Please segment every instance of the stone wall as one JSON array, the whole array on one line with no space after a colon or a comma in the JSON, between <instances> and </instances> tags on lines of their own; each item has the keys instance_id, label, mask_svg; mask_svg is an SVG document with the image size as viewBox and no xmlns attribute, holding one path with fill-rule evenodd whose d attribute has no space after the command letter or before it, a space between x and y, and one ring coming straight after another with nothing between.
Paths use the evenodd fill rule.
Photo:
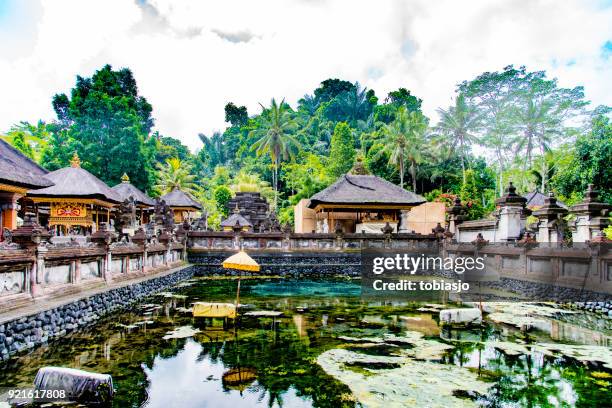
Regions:
<instances>
[{"instance_id":1,"label":"stone wall","mask_svg":"<svg viewBox=\"0 0 612 408\"><path fill-rule=\"evenodd\" d=\"M260 264L261 270L258 275L274 275L299 278L299 277L320 278L340 275L347 276L359 276L361 272L361 255L357 253L323 253L301 252L271 252L267 253L249 253ZM222 260L236 252L220 251L216 252L191 250L188 254L188 260L193 266L195 275L205 276L218 275L236 275L236 271L228 270L221 267Z\"/></svg>"},{"instance_id":2,"label":"stone wall","mask_svg":"<svg viewBox=\"0 0 612 408\"><path fill-rule=\"evenodd\" d=\"M10 356L48 342L84 327L93 324L99 319L111 313L128 307L135 302L146 296L174 285L179 282L193 276L194 268L186 267L164 276L154 278L107 291L93 296L85 297L61 306L0 324L0 360L6 360Z\"/></svg>"}]
</instances>

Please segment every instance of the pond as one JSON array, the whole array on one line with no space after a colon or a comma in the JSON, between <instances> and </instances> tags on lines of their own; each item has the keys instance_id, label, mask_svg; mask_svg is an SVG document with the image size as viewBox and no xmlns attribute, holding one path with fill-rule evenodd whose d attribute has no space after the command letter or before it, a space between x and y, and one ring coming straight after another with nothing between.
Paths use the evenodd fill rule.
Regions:
<instances>
[{"instance_id":1,"label":"pond","mask_svg":"<svg viewBox=\"0 0 612 408\"><path fill-rule=\"evenodd\" d=\"M612 335L608 322L584 315L570 314L564 317L541 316L538 328L527 333L518 329L512 321L495 323L489 320L482 328L467 330L441 330L437 320L439 305L369 302L361 301L359 281L293 281L278 279L242 279L241 302L247 310L270 310L283 312L279 317L244 317L238 328L229 326L224 329L222 321L192 317L186 310L193 301L234 302L236 280L196 278L178 285L171 292L149 297L128 311L104 319L91 328L70 335L3 364L0 368L0 386L31 386L38 367L54 365L112 374L116 391L113 406L160 408L183 407L284 407L427 406L431 407L472 406L508 407L603 406L612 399L612 370L610 366ZM522 314L520 310L504 310L501 315Z\"/></svg>"}]
</instances>

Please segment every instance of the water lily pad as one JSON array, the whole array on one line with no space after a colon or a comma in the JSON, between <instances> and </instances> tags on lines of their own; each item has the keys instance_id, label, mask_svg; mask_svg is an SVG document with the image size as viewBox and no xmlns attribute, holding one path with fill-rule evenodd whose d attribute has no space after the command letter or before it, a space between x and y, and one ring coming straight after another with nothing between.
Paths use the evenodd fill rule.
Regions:
<instances>
[{"instance_id":1,"label":"water lily pad","mask_svg":"<svg viewBox=\"0 0 612 408\"><path fill-rule=\"evenodd\" d=\"M388 408L412 406L435 407L477 407L474 401L456 397L457 390L479 394L485 394L491 385L477 379L477 375L464 368L451 365L445 365L424 361L418 361L402 357L366 355L343 349L332 349L320 355L317 361L326 373L334 377L348 386L359 403L366 407L384 407Z\"/></svg>"},{"instance_id":2,"label":"water lily pad","mask_svg":"<svg viewBox=\"0 0 612 408\"><path fill-rule=\"evenodd\" d=\"M171 339L178 339L191 337L200 332L200 330L191 326L181 326L166 334L163 338L164 340Z\"/></svg>"}]
</instances>

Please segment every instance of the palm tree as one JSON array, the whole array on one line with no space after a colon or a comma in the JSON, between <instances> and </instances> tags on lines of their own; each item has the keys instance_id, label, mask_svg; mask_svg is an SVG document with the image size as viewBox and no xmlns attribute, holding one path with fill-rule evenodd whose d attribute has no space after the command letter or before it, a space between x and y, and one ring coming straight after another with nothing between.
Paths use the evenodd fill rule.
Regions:
<instances>
[{"instance_id":1,"label":"palm tree","mask_svg":"<svg viewBox=\"0 0 612 408\"><path fill-rule=\"evenodd\" d=\"M480 120L476 110L467 104L463 94L459 94L455 100L455 105L445 109L440 108L436 111L441 115L436 130L450 139L451 145L455 148L459 147L459 153L461 160L463 179L465 182L465 159L466 151L469 145L478 141L474 133L478 127Z\"/></svg>"},{"instance_id":2,"label":"palm tree","mask_svg":"<svg viewBox=\"0 0 612 408\"><path fill-rule=\"evenodd\" d=\"M262 124L256 129L251 131L250 135L255 135L260 138L253 144L252 149L256 150L258 156L264 154L269 154L273 165L273 185L275 193L274 198L274 207L277 208L278 198L278 171L282 159L286 160L294 157L294 149L299 148L299 142L289 133L295 128L295 124L288 109L283 99L279 105L273 97L270 107L267 109L261 104L263 111L261 116Z\"/></svg>"},{"instance_id":3,"label":"palm tree","mask_svg":"<svg viewBox=\"0 0 612 408\"><path fill-rule=\"evenodd\" d=\"M166 160L165 165L157 164L158 174L158 179L155 187L161 194L165 194L175 189L179 189L187 193L195 194L195 189L196 187L194 182L195 176L191 174L191 167L185 164L179 158L171 158Z\"/></svg>"},{"instance_id":4,"label":"palm tree","mask_svg":"<svg viewBox=\"0 0 612 408\"><path fill-rule=\"evenodd\" d=\"M376 156L376 158L384 154L389 154L389 163L398 167L400 175L400 184L403 189L406 163L410 163L410 171L412 179L413 189L416 192L416 170L423 158L424 136L427 129L426 121L424 116L417 112L410 112L404 107L399 107L394 121L382 127L383 137L382 143L384 147L379 152Z\"/></svg>"},{"instance_id":5,"label":"palm tree","mask_svg":"<svg viewBox=\"0 0 612 408\"><path fill-rule=\"evenodd\" d=\"M428 127L425 117L421 114L417 112L410 112L409 117L409 127L410 131L409 136L409 141L406 152L406 158L410 165L410 171L413 187L413 191L416 192L417 188L416 174L418 165L421 164L426 153L425 144L425 136Z\"/></svg>"}]
</instances>

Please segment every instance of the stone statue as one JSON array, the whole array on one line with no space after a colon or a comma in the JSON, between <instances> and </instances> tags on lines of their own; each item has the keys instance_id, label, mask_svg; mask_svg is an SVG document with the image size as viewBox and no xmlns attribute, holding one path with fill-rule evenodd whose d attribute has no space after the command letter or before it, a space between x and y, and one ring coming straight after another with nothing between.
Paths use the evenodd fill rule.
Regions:
<instances>
[{"instance_id":1,"label":"stone statue","mask_svg":"<svg viewBox=\"0 0 612 408\"><path fill-rule=\"evenodd\" d=\"M121 233L123 229L131 229L135 228L137 223L136 210L136 204L134 199L131 195L130 197L124 200L119 206L119 220L118 227Z\"/></svg>"},{"instance_id":2,"label":"stone statue","mask_svg":"<svg viewBox=\"0 0 612 408\"><path fill-rule=\"evenodd\" d=\"M163 225L163 217L162 212L163 210L162 201L165 205L164 201L157 198L155 203L154 210L154 218L155 224L159 225Z\"/></svg>"},{"instance_id":3,"label":"stone statue","mask_svg":"<svg viewBox=\"0 0 612 408\"><path fill-rule=\"evenodd\" d=\"M174 215L172 209L166 204L165 200L162 200L161 203L162 213L163 225L166 230L171 231L174 229Z\"/></svg>"}]
</instances>

